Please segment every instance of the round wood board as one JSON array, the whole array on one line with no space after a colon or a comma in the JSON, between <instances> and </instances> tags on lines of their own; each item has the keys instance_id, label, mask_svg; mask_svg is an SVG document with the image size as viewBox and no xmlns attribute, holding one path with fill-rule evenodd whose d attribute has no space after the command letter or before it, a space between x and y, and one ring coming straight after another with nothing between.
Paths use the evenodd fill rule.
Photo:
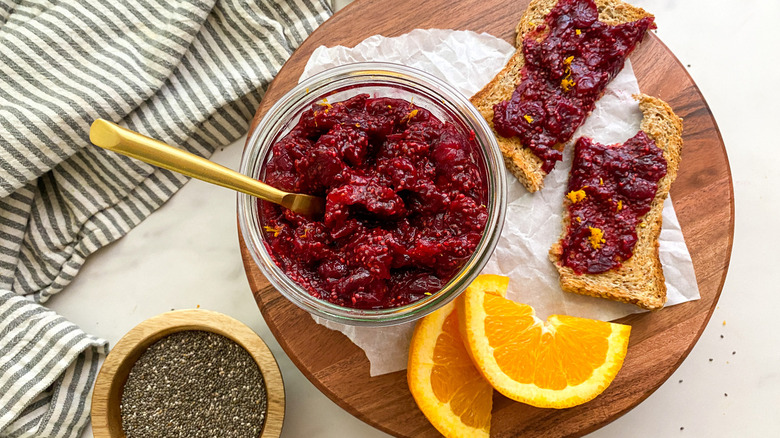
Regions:
<instances>
[{"instance_id":1,"label":"round wood board","mask_svg":"<svg viewBox=\"0 0 780 438\"><path fill-rule=\"evenodd\" d=\"M654 312L632 315L618 320L632 326L629 350L623 367L610 387L594 400L577 407L561 410L535 408L509 400L495 392L491 436L498 437L537 436L580 436L597 429L619 417L645 399L668 378L688 354L706 326L719 297L729 265L734 229L734 200L731 176L726 151L714 119L701 93L681 64L653 33L639 47L630 58L642 92L666 100L684 120L684 145L682 161L671 194L695 268L701 299ZM243 262L253 294L270 329L295 364L313 384L340 406L362 420L390 434L406 437L431 437L439 435L419 410L407 388L405 371L374 377L369 377L369 364L364 353L343 335L315 323L309 315L281 296L261 274L241 240ZM406 1L358 0L339 12L317 29L293 54L272 83L254 118L250 131L275 101L295 85L312 51L320 45L352 47L371 35L397 36L417 28L440 28L486 32L514 43L514 29L527 5L527 0Z\"/></svg>"}]
</instances>

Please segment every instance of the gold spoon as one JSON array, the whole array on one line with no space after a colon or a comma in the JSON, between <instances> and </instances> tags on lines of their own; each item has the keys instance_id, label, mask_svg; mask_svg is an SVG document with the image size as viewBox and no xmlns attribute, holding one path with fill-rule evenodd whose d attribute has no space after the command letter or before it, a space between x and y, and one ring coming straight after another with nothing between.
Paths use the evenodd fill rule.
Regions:
<instances>
[{"instance_id":1,"label":"gold spoon","mask_svg":"<svg viewBox=\"0 0 780 438\"><path fill-rule=\"evenodd\" d=\"M171 146L103 119L96 119L90 128L90 140L97 146L115 152L210 183L245 193L282 206L300 214L309 216L324 213L325 199L309 195L289 193L275 188L196 155Z\"/></svg>"}]
</instances>

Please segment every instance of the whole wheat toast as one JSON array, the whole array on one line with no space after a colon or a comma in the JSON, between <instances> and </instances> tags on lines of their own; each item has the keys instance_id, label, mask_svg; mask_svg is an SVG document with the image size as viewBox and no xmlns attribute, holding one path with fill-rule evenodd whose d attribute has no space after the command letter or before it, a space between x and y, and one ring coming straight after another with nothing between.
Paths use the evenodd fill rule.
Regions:
<instances>
[{"instance_id":1,"label":"whole wheat toast","mask_svg":"<svg viewBox=\"0 0 780 438\"><path fill-rule=\"evenodd\" d=\"M535 192L543 187L543 180L547 173L542 169L543 162L529 149L523 146L517 137L509 138L498 135L493 126L493 106L501 101L510 99L520 79L525 60L522 50L522 40L542 22L559 0L532 0L516 28L516 51L499 74L470 99L486 120L493 130L503 155L506 166L530 192ZM607 24L614 25L636 21L652 15L642 9L617 0L595 0L599 11L599 20ZM555 145L560 149L564 145Z\"/></svg>"},{"instance_id":2,"label":"whole wheat toast","mask_svg":"<svg viewBox=\"0 0 780 438\"><path fill-rule=\"evenodd\" d=\"M663 204L676 177L682 149L682 119L675 114L668 104L659 99L645 95L636 95L643 117L640 128L662 149L667 165L667 174L658 181L658 189L647 214L640 219L645 226L637 226L638 240L634 248L632 257L622 263L621 267L599 274L576 274L571 268L561 265L562 246L560 241L551 248L549 255L560 274L560 284L564 291L599 297L634 304L642 308L650 310L661 308L666 300L666 291L665 280L659 256L659 237L661 229ZM571 219L568 214L564 214L562 239L566 234ZM564 211L568 211L571 200L564 198Z\"/></svg>"}]
</instances>

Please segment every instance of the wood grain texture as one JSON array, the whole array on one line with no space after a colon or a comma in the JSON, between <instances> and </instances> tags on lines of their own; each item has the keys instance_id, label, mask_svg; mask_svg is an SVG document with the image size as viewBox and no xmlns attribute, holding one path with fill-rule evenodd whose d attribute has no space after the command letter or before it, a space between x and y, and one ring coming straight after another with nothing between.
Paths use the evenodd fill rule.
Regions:
<instances>
[{"instance_id":1,"label":"wood grain texture","mask_svg":"<svg viewBox=\"0 0 780 438\"><path fill-rule=\"evenodd\" d=\"M631 57L642 92L666 100L684 120L684 149L678 177L672 188L671 194L693 261L702 299L653 312L628 316L618 321L632 325L632 334L624 366L611 386L597 398L581 406L562 410L541 409L514 402L499 395L495 395L491 436L499 437L534 436L579 436L597 429L619 417L645 399L671 375L688 354L706 326L720 294L729 264L734 229L734 196L728 160L718 128L702 95L683 67L655 35L650 34ZM252 291L269 327L291 359L314 385L343 408L360 419L390 434L406 437L429 437L440 436L417 408L406 386L405 371L369 378L369 365L364 353L343 335L316 324L310 317L276 292L255 266L242 240L243 260ZM252 129L275 101L295 85L311 52L318 46L353 46L371 35L397 36L416 28L447 28L490 33L514 44L514 28L528 3L524 0L404 1L358 0L341 11L315 31L292 56L269 88L252 124Z\"/></svg>"},{"instance_id":2,"label":"wood grain texture","mask_svg":"<svg viewBox=\"0 0 780 438\"><path fill-rule=\"evenodd\" d=\"M144 321L129 331L113 348L101 367L95 385L92 398L91 415L93 434L95 438L126 438L121 424L120 405L122 391L132 367L141 355L155 342L172 333L190 330L200 330L212 332L227 337L249 352L259 367L264 380L267 396L267 416L259 438L278 438L281 432L285 409L285 398L284 387L280 371L271 351L257 334L244 324L226 315L206 310L180 310L162 314Z\"/></svg>"}]
</instances>

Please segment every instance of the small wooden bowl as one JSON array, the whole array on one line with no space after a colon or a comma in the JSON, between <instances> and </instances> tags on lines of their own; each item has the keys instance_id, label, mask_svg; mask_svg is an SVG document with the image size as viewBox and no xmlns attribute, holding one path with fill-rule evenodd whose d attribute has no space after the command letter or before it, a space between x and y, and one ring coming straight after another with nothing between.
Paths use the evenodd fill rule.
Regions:
<instances>
[{"instance_id":1,"label":"small wooden bowl","mask_svg":"<svg viewBox=\"0 0 780 438\"><path fill-rule=\"evenodd\" d=\"M211 332L224 336L240 345L252 356L259 367L264 380L267 396L267 410L264 424L260 438L279 438L282 429L285 407L285 395L282 377L273 355L261 338L247 326L235 319L220 313L204 310L182 310L164 313L144 321L129 331L113 348L105 360L97 377L92 398L91 416L94 438L125 438L120 415L120 403L124 387L131 369L137 360L153 343L170 334L181 331L198 330Z\"/></svg>"}]
</instances>

